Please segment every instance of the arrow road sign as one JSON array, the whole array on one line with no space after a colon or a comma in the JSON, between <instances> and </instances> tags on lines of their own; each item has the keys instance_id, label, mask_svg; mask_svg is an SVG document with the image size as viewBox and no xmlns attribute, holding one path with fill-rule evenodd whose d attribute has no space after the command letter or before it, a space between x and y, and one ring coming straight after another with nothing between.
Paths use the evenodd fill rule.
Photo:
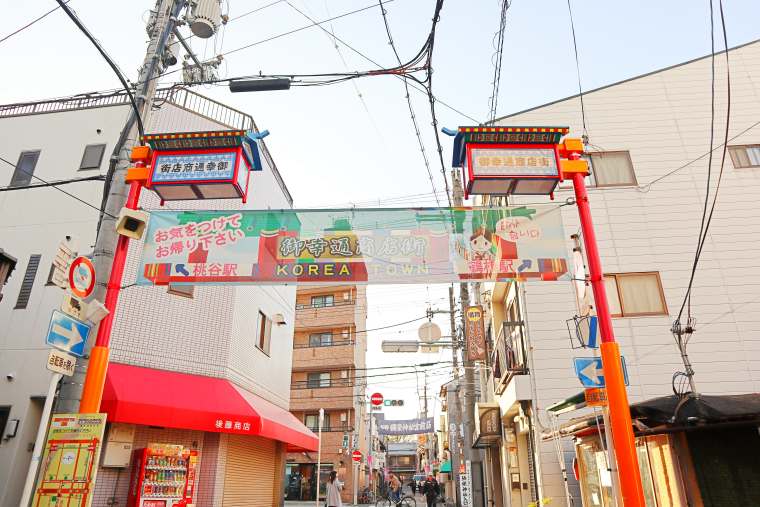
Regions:
<instances>
[{"instance_id":1,"label":"arrow road sign","mask_svg":"<svg viewBox=\"0 0 760 507\"><path fill-rule=\"evenodd\" d=\"M601 358L597 357L587 357L585 358L574 358L574 366L576 374L584 387L605 387L605 381ZM627 370L624 358L621 355L621 361L624 377L625 385L629 385Z\"/></svg>"},{"instance_id":2,"label":"arrow road sign","mask_svg":"<svg viewBox=\"0 0 760 507\"><path fill-rule=\"evenodd\" d=\"M85 344L91 330L91 325L75 319L57 310L54 310L51 319L46 339L46 343L60 349L71 353L82 358Z\"/></svg>"}]
</instances>

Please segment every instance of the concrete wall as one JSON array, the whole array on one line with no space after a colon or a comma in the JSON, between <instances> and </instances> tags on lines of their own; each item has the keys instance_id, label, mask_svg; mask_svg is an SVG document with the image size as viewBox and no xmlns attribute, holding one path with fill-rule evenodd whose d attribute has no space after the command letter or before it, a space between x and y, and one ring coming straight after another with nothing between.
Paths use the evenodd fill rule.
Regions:
<instances>
[{"instance_id":1,"label":"concrete wall","mask_svg":"<svg viewBox=\"0 0 760 507\"><path fill-rule=\"evenodd\" d=\"M592 151L629 150L639 186L620 188L593 188L589 193L604 268L607 273L659 271L669 315L614 319L615 332L625 358L630 378L629 396L631 403L671 393L671 375L683 367L669 329L680 308L690 273L704 201L707 164L709 145L710 121L710 62L707 58L584 94L587 127ZM756 268L760 212L755 201L760 189L760 168L735 169L727 156L719 198L692 291L692 313L697 319L696 329L688 349L696 372L697 389L706 394L760 392L760 322L757 317L760 307L760 277ZM532 376L536 384L539 409L579 392L581 386L573 380L572 357L580 354L570 349L564 321L577 313L571 283L533 283L525 285L528 330L534 357ZM732 94L729 145L760 144L760 128L747 129L760 118L760 42L730 51ZM501 125L570 125L572 137L582 136L579 99L571 98L499 120ZM562 479L551 442L541 448L542 496L554 498L553 504L564 505ZM726 72L723 55L716 57L716 146L722 142L726 107ZM575 206L561 208L567 237L580 229ZM572 196L571 190L559 190L555 195L555 204ZM719 170L721 150L714 152L713 179ZM546 414L541 410L540 423L547 426ZM566 458L573 456L566 440ZM543 199L534 197L526 200L533 203Z\"/></svg>"}]
</instances>

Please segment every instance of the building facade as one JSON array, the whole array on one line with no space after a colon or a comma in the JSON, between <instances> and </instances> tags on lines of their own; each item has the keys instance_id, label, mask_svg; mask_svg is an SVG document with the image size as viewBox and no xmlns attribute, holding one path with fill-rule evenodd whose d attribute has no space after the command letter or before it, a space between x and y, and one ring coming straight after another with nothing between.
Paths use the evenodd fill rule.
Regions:
<instances>
[{"instance_id":1,"label":"building facade","mask_svg":"<svg viewBox=\"0 0 760 507\"><path fill-rule=\"evenodd\" d=\"M616 337L627 368L631 404L684 391L684 366L670 329L680 311L691 271L703 211L710 156L711 58L705 57L584 93L585 131L578 95L500 118L496 124L520 126L569 125L571 138L587 135L587 154L592 173L588 179L589 199L598 241ZM502 283L484 285L483 301L489 306L493 340L486 400L499 403L503 437L487 448L489 482L504 506L551 500L551 505L579 505L610 506L615 477L606 472L604 442L599 442L592 458L602 463L588 479L598 488L592 493L580 489L571 472L575 450L570 439L541 439L571 418L595 414L590 408L572 410L583 405L582 388L573 371L573 357L595 355L594 349L579 350L573 317L583 316L585 303L568 283L540 282L525 284ZM731 79L731 107L726 158L717 203L694 282L689 309L697 324L687 349L696 374L694 378L698 393L718 395L760 392L760 368L754 359L759 352L758 321L760 279L754 267L758 249L755 233L760 224L760 213L753 199L760 189L760 42L756 41L728 51ZM715 110L712 191L718 182L726 124L726 63L724 53L715 57ZM654 451L645 445L638 452L649 506L680 505L662 484ZM579 221L575 205L560 207L569 251L578 246ZM572 186L560 184L553 201L561 203L573 197ZM545 199L533 196L529 199L513 198L513 205Z\"/></svg>"},{"instance_id":2,"label":"building facade","mask_svg":"<svg viewBox=\"0 0 760 507\"><path fill-rule=\"evenodd\" d=\"M194 502L197 506L254 505L280 505L286 446L316 450L316 437L288 412L295 297L294 287L196 286L178 295L162 287L133 287L142 244L132 239L111 337L111 360L101 410L108 413L108 424L93 502L94 506L125 505L134 461L118 452L170 444L198 453ZM0 249L18 261L2 290L0 305L0 370L3 374L0 402L3 428L8 420L19 426L11 438L5 430L0 445L0 506L18 505L51 375L45 367L48 354L45 338L52 310L59 308L63 291L52 283L52 265L59 243L67 237L78 244L79 254L90 255L95 242L98 214L109 158L131 106L123 92L0 106L0 154L17 165L6 164L3 191L0 195ZM145 130L149 132L256 129L251 116L187 90L159 89L155 109ZM233 210L251 208L290 208L293 201L265 145L260 142L264 170L252 174L248 205L235 200L188 201L167 203L163 208ZM154 192L144 191L139 206L148 211L162 206ZM59 187L79 200L42 183L78 179Z\"/></svg>"},{"instance_id":3,"label":"building facade","mask_svg":"<svg viewBox=\"0 0 760 507\"><path fill-rule=\"evenodd\" d=\"M320 497L324 496L324 482L330 471L336 471L340 480L344 483L343 496L344 502L352 500L355 481L359 491L368 485L369 467L366 459L369 440L367 403L366 396L366 322L367 306L366 287L355 285L334 285L330 286L301 286L297 291L295 305L295 327L291 383L290 387L291 413L316 433L319 426L319 410L323 409ZM316 486L317 453L288 453L286 469L286 500L315 500ZM362 452L363 459L357 471L352 463L351 454L355 449Z\"/></svg>"}]
</instances>

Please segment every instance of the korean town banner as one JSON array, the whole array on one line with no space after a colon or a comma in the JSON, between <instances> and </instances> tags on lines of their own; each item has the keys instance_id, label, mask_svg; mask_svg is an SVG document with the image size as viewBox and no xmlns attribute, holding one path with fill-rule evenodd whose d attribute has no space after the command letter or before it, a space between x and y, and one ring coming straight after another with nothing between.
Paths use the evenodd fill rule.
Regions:
<instances>
[{"instance_id":1,"label":"korean town banner","mask_svg":"<svg viewBox=\"0 0 760 507\"><path fill-rule=\"evenodd\" d=\"M417 434L430 433L434 431L434 419L432 418L426 418L402 420L378 420L378 434L383 435L412 435Z\"/></svg>"},{"instance_id":2,"label":"korean town banner","mask_svg":"<svg viewBox=\"0 0 760 507\"><path fill-rule=\"evenodd\" d=\"M178 211L163 210L152 211L146 235L137 280L137 284L257 284L360 283L379 284L455 282L473 280L550 280L569 279L567 255L560 212L558 206L534 206L530 207L303 210Z\"/></svg>"}]
</instances>

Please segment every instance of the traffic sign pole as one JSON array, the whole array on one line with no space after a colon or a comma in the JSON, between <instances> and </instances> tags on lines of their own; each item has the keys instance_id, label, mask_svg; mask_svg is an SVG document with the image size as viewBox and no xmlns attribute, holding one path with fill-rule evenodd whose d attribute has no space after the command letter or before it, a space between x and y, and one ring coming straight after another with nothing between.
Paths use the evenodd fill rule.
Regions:
<instances>
[{"instance_id":1,"label":"traffic sign pole","mask_svg":"<svg viewBox=\"0 0 760 507\"><path fill-rule=\"evenodd\" d=\"M99 413L109 359L109 351L110 337L122 282L128 249L129 238L120 234L118 239L106 292L104 304L109 314L100 322L95 344L91 351L79 409L79 413ZM126 207L130 209L137 209L143 182L137 181L131 181Z\"/></svg>"},{"instance_id":2,"label":"traffic sign pole","mask_svg":"<svg viewBox=\"0 0 760 507\"><path fill-rule=\"evenodd\" d=\"M626 391L619 347L615 340L610 310L603 278L603 273L585 183L586 172L572 172L572 178L589 267L589 276L594 296L595 305L601 337L601 354L608 399L610 423L619 473L619 479L623 504L627 507L644 507L645 503L636 450L629 404ZM578 153L573 153L575 159L581 158Z\"/></svg>"}]
</instances>

